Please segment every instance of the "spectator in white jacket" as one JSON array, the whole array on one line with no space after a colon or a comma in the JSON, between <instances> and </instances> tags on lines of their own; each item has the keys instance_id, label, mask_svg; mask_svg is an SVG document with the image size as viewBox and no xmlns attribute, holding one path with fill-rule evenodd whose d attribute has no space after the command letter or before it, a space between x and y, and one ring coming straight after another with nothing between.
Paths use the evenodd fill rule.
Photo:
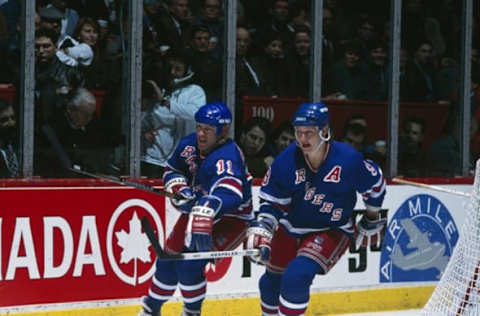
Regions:
<instances>
[{"instance_id":1,"label":"spectator in white jacket","mask_svg":"<svg viewBox=\"0 0 480 316\"><path fill-rule=\"evenodd\" d=\"M145 86L143 91L153 90L151 94L154 96L155 102L150 107L147 103L142 122L142 175L150 177L161 177L163 173L163 168L173 152L181 138L195 131L196 127L194 115L199 108L206 103L206 95L203 88L193 82L194 74L191 70L189 63L186 57L180 54L171 53L166 59L167 72L169 76L168 85L167 89L161 89L154 80L150 80L144 83L144 85L151 85L151 88ZM146 96L148 99L148 92Z\"/></svg>"}]
</instances>

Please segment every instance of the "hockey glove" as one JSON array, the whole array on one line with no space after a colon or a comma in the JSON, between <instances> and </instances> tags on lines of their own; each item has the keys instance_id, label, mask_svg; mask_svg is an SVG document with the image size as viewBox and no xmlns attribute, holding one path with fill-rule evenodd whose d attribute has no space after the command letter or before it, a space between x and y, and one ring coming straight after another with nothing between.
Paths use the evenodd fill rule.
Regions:
<instances>
[{"instance_id":1,"label":"hockey glove","mask_svg":"<svg viewBox=\"0 0 480 316\"><path fill-rule=\"evenodd\" d=\"M172 204L178 209L182 212L188 214L193 206L195 201L195 196L191 188L185 184L180 184L173 186L171 189L173 194L175 194L180 197L182 198L178 199L171 199Z\"/></svg>"},{"instance_id":2,"label":"hockey glove","mask_svg":"<svg viewBox=\"0 0 480 316\"><path fill-rule=\"evenodd\" d=\"M185 245L189 250L204 251L209 251L213 248L212 234L214 218L221 206L221 200L213 196L203 196L191 210L185 236Z\"/></svg>"},{"instance_id":3,"label":"hockey glove","mask_svg":"<svg viewBox=\"0 0 480 316\"><path fill-rule=\"evenodd\" d=\"M250 226L247 231L247 240L246 245L247 249L258 248L260 251L260 255L250 256L250 260L258 264L262 264L267 263L270 257L271 247L271 242L274 234L277 228L278 224L277 220L273 217L268 215L259 215L257 220L253 220Z\"/></svg>"},{"instance_id":4,"label":"hockey glove","mask_svg":"<svg viewBox=\"0 0 480 316\"><path fill-rule=\"evenodd\" d=\"M373 220L370 219L364 214L359 222L356 227L356 231L354 237L356 249L360 247L364 248L369 245L375 245L380 246L383 239L384 231L387 221L387 219L385 218Z\"/></svg>"}]
</instances>

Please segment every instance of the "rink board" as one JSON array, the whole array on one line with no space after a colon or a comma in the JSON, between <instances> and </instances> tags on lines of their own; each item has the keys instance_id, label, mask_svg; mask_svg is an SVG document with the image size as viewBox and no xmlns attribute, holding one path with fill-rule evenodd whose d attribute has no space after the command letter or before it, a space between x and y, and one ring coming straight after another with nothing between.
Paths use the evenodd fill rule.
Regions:
<instances>
[{"instance_id":1,"label":"rink board","mask_svg":"<svg viewBox=\"0 0 480 316\"><path fill-rule=\"evenodd\" d=\"M23 187L19 188L1 188L2 210L0 221L0 314L42 315L133 315L139 310L138 299L147 292L153 269L154 254L139 229L138 219L145 215L153 222L162 243L177 215L163 197L139 190L113 187ZM459 230L463 223L464 205L469 199L460 196L403 185L389 185L383 208L389 219L384 247L380 250L374 247L362 250L351 247L327 276L317 276L313 283L308 315L359 311L419 308L425 303L441 273L458 237ZM234 315L259 314L259 306L257 282L263 271L262 266L253 265L246 258L234 257L207 266L208 293L204 308L207 315ZM434 265L422 263L418 258L432 258L425 250L441 246L442 252ZM164 306L164 315L178 315L182 305L176 292L176 300ZM466 184L449 184L442 187L468 192L472 186ZM254 202L257 206L258 187L254 187ZM359 212L364 208L359 201L356 208Z\"/></svg>"}]
</instances>

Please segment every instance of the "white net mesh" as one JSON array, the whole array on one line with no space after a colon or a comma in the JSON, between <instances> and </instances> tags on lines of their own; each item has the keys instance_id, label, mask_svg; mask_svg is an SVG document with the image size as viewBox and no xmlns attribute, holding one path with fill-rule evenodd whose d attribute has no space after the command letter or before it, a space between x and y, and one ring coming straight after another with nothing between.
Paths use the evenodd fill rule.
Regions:
<instances>
[{"instance_id":1,"label":"white net mesh","mask_svg":"<svg viewBox=\"0 0 480 316\"><path fill-rule=\"evenodd\" d=\"M476 169L474 183L471 195L466 207L466 215L465 222L461 230L459 239L448 264L440 280L431 297L425 306L422 312L423 316L442 315L466 316L475 315L480 315L480 282L479 278L480 270L480 159L476 164Z\"/></svg>"}]
</instances>

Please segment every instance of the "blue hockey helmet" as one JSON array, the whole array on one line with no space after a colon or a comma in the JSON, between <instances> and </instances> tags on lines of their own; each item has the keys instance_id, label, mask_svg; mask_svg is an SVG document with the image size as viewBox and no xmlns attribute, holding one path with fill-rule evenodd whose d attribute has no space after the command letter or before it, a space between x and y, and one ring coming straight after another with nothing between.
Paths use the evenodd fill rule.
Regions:
<instances>
[{"instance_id":1,"label":"blue hockey helmet","mask_svg":"<svg viewBox=\"0 0 480 316\"><path fill-rule=\"evenodd\" d=\"M329 115L327 106L323 103L320 102L316 103L302 103L294 115L291 123L295 126L317 126L320 130L329 123Z\"/></svg>"},{"instance_id":2,"label":"blue hockey helmet","mask_svg":"<svg viewBox=\"0 0 480 316\"><path fill-rule=\"evenodd\" d=\"M202 106L195 114L195 120L197 123L201 123L209 125L216 127L216 134L220 135L224 126L230 124L232 121L232 115L228 107L224 103L220 102L213 102Z\"/></svg>"}]
</instances>

